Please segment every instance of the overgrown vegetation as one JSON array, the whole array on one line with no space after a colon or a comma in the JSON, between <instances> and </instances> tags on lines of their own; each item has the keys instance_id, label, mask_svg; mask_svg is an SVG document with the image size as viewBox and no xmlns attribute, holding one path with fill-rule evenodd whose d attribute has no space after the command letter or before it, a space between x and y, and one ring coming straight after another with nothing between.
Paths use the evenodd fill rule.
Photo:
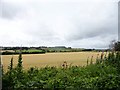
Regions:
<instances>
[{"instance_id":1,"label":"overgrown vegetation","mask_svg":"<svg viewBox=\"0 0 120 90\"><path fill-rule=\"evenodd\" d=\"M18 61L18 65L14 68L13 67L13 58L11 58L11 62L9 68L9 70L5 73L3 73L3 90L16 90L21 89L19 90L30 89L28 90L36 89L40 89L55 90L55 89L59 90L64 89L64 90L68 89L73 90L73 89L77 90L84 89L92 89L96 90L103 89L110 89L119 90L120 88L120 52L118 51L114 51L110 52L103 52L100 57L101 58L97 57L96 59L96 63L94 64L93 65L92 59L93 57L89 58L91 59L88 58L87 62L87 66L81 67L77 66L73 66L67 65L67 62L64 62L62 66L58 68L54 67L37 68L33 67L32 67L28 70L24 70L22 64L22 54L19 55Z\"/></svg>"},{"instance_id":2,"label":"overgrown vegetation","mask_svg":"<svg viewBox=\"0 0 120 90\"><path fill-rule=\"evenodd\" d=\"M43 54L47 52L44 50L22 50L22 54ZM16 55L14 54L19 54L19 50L15 50L15 51L10 52L12 51L6 51L2 52L2 55L14 55L12 54Z\"/></svg>"}]
</instances>

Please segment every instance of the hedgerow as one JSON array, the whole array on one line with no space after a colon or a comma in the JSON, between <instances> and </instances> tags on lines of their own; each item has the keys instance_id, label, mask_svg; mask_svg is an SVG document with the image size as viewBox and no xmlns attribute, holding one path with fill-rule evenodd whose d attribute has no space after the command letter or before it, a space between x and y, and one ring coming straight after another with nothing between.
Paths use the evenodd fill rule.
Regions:
<instances>
[{"instance_id":1,"label":"hedgerow","mask_svg":"<svg viewBox=\"0 0 120 90\"><path fill-rule=\"evenodd\" d=\"M14 61L12 57L10 65L9 68L9 70L5 73L3 73L3 90L16 90L21 89L19 90L30 89L28 90L36 89L40 89L55 90L55 89L59 90L63 89L67 90L68 89L73 90L73 89L77 90L82 89L93 89L97 90L102 89L119 89L120 87L120 53L118 52L109 52L108 56L105 55L107 54L102 53L100 58L97 58L96 63L93 64L91 59L90 61L90 64L88 64L89 60L87 60L87 64L89 65L83 67L77 66L66 66L65 68L65 65L58 68L56 67L50 67L40 68L32 67L28 70L24 70L24 68L22 65L22 54L19 55L18 61L18 65L14 68L12 66L13 63L12 62Z\"/></svg>"}]
</instances>

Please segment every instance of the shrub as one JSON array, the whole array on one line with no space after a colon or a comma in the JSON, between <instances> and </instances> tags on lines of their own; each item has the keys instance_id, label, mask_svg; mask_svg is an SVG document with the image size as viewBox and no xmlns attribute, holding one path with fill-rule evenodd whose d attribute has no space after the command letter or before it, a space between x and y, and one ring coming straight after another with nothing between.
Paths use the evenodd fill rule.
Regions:
<instances>
[{"instance_id":1,"label":"shrub","mask_svg":"<svg viewBox=\"0 0 120 90\"><path fill-rule=\"evenodd\" d=\"M20 54L18 59L18 63L17 67L13 68L12 67L12 57L11 59L11 63L8 72L4 73L3 76L3 89L5 90L5 89L9 90L10 89L14 90L19 89L54 89L72 89L70 90L77 89L93 89L97 90L102 89L116 89L120 88L120 71L119 73L120 67L120 53L118 52L109 52L109 53L108 57L102 55L101 58L97 58L97 62L99 62L100 63L93 64L92 61L93 56L90 61L91 64L84 67L76 66L70 66L66 68L58 67L60 68L54 67L36 68L32 67L28 70L23 70L22 63L22 54ZM87 62L88 63L89 59Z\"/></svg>"}]
</instances>

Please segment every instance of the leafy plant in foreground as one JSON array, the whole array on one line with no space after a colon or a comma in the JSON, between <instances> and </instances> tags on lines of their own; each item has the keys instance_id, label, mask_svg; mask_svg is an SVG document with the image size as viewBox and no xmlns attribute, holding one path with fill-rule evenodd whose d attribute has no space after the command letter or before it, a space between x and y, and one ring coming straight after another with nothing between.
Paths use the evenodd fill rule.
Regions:
<instances>
[{"instance_id":1,"label":"leafy plant in foreground","mask_svg":"<svg viewBox=\"0 0 120 90\"><path fill-rule=\"evenodd\" d=\"M13 68L10 68L3 76L3 88L5 89L7 89L5 88L14 90L21 89L19 90L30 89L47 89L49 90L54 89L52 90L59 89L66 89L64 90L71 89L93 89L97 90L102 89L116 89L120 88L120 75L119 71L120 65L119 67L120 61L120 53L118 52L111 52L107 55L109 56L104 56L105 54L99 58L96 59L99 60L95 62L99 62L94 64L93 65L92 60L91 60L89 65L83 67L77 66L68 66L66 63L68 62L65 62L65 67L58 67L60 68L54 67L36 68L32 67L28 70L23 70L22 61L22 54L19 55L17 67ZM12 79L9 78L10 74ZM9 65L12 66L12 63ZM12 62L12 57L11 60ZM11 75L10 73L11 71ZM12 84L11 82L12 80Z\"/></svg>"}]
</instances>

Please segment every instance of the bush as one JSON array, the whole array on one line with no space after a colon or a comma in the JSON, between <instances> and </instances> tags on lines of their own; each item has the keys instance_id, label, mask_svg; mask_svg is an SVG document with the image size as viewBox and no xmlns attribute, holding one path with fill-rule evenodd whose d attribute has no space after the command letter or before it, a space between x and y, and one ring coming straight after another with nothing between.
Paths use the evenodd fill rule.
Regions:
<instances>
[{"instance_id":1,"label":"bush","mask_svg":"<svg viewBox=\"0 0 120 90\"><path fill-rule=\"evenodd\" d=\"M97 61L100 63L92 64L92 63L89 65L85 67L72 66L66 67L68 68L62 67L58 67L60 68L54 67L36 68L32 67L28 70L23 70L23 68L19 69L21 66L22 68L22 61L21 63L22 57L23 56L19 56L18 63L18 67L13 68L8 70L8 72L4 73L3 76L3 89L10 89L14 90L19 89L26 89L24 88L31 89L54 89L72 89L70 90L77 89L96 89L94 90L103 89L116 89L120 88L120 74L119 70L120 54L119 52L113 52L109 53L108 57L101 56L103 57Z\"/></svg>"}]
</instances>

